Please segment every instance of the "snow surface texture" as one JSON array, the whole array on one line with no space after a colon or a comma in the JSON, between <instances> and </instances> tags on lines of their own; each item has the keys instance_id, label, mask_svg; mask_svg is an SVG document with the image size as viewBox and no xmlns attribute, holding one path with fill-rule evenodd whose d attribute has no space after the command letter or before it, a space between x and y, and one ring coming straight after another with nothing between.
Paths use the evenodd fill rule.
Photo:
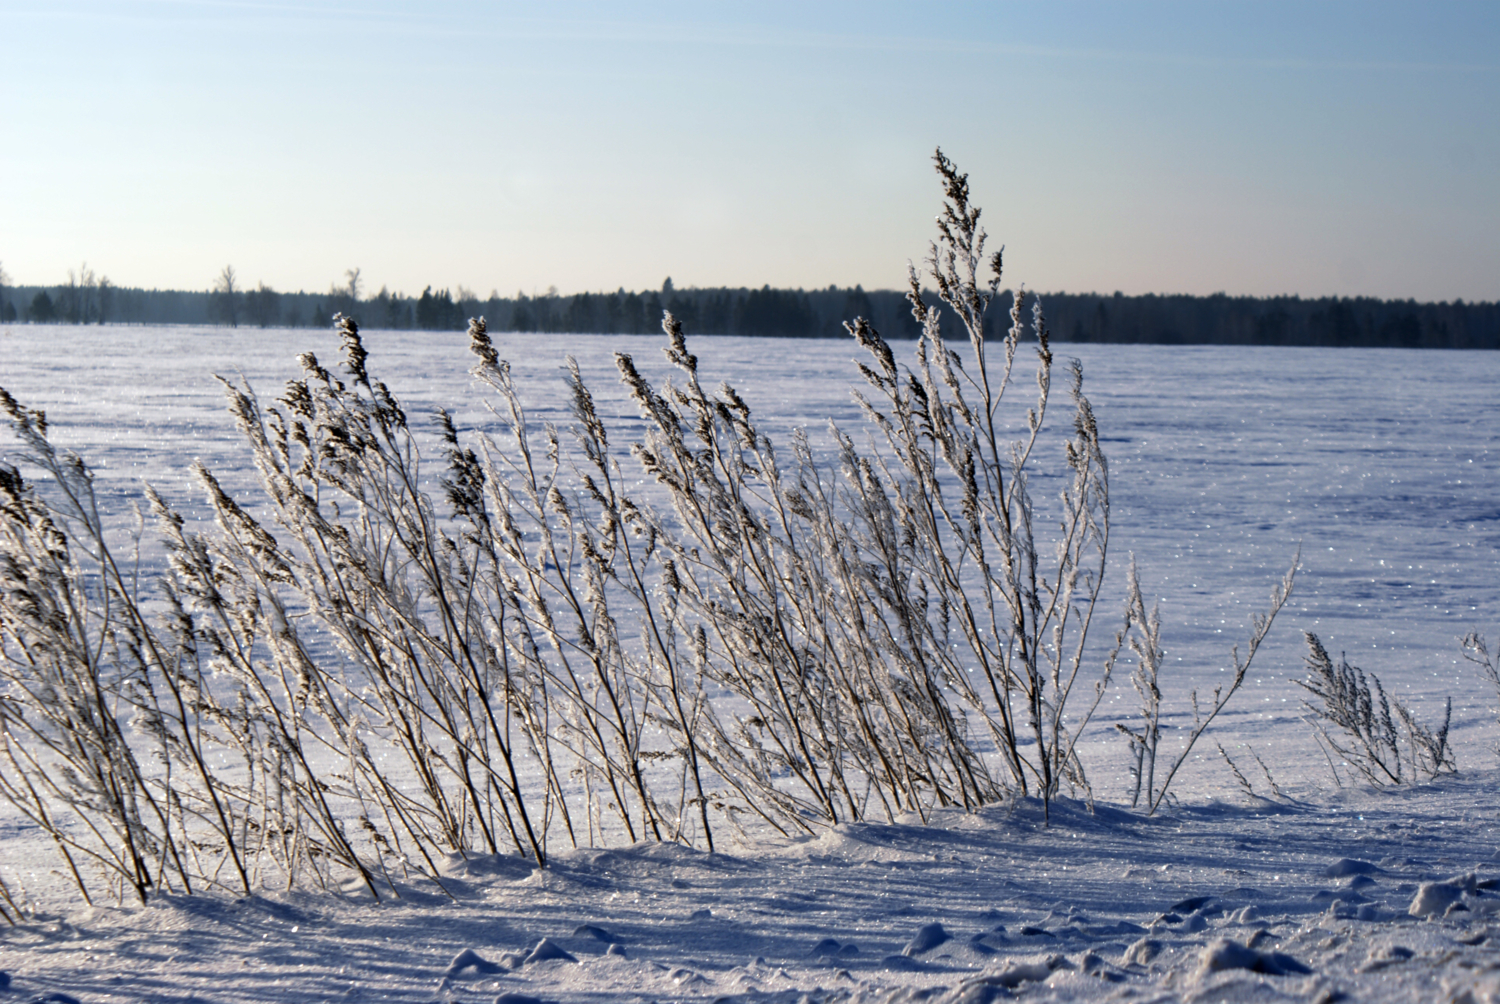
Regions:
<instances>
[{"instance_id":1,"label":"snow surface texture","mask_svg":"<svg viewBox=\"0 0 1500 1004\"><path fill-rule=\"evenodd\" d=\"M1133 1000L1166 1001L1487 1001L1500 994L1500 908L1492 771L1482 769L1415 790L1341 793L1317 806L1206 804L1152 819L1100 806L1093 816L1073 803L1054 804L1052 827L1043 827L1039 803L940 814L932 826L847 824L819 838L712 855L671 844L562 852L547 872L473 869L469 879L449 878L456 903L422 887L375 907L365 898L297 893L239 900L163 897L147 907L99 908L49 915L0 934L0 966L14 976L9 999L30 1000L61 992L81 1001L668 1001L854 1001Z\"/></svg>"},{"instance_id":2,"label":"snow surface texture","mask_svg":"<svg viewBox=\"0 0 1500 1004\"><path fill-rule=\"evenodd\" d=\"M351 1000L964 1000L1500 1000L1496 834L1495 695L1458 653L1457 638L1471 629L1500 634L1500 356L1476 353L1059 345L1059 356L1080 355L1112 465L1115 571L1134 551L1148 597L1161 597L1175 727L1193 684L1212 684L1300 540L1304 570L1246 685L1175 787L1181 803L1154 820L1109 807L1127 796L1122 742L1111 725L1134 711L1134 695L1120 678L1084 753L1100 800L1097 814L1060 802L1047 829L1034 803L940 816L934 826L854 824L797 844L761 839L713 856L670 845L564 852L546 874L511 861L455 863L447 880L457 902L419 884L378 908L357 897L272 893L246 900L162 898L147 907L77 909L37 836L0 813L0 871L23 886L39 913L17 929L0 927L1 999L268 1001ZM254 479L210 374L242 372L269 398L296 372L295 352L338 358L328 332L19 327L0 330L0 382L25 405L47 409L55 443L78 451L98 469L101 497L127 503L145 477L192 517L188 465L200 458L243 498ZM1452 693L1459 776L1384 793L1337 788L1298 714L1303 629L1371 672L1429 722ZM862 422L847 396L852 344L702 337L691 342L707 379L729 378L772 431L805 424L816 436L830 416L857 434ZM660 338L499 336L536 421L566 421L561 359L572 352L624 441L641 423L617 386L610 352L631 351L650 378L660 375ZM462 335L365 332L372 365L414 416L447 405L462 425L483 426ZM1213 749L1251 743L1290 799L1246 799Z\"/></svg>"}]
</instances>

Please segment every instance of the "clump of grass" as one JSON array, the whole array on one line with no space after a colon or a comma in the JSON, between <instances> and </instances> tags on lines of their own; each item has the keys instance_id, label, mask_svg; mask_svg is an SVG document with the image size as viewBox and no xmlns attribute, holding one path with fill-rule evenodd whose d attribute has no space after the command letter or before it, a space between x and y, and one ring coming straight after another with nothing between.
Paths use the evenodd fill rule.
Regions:
<instances>
[{"instance_id":1,"label":"clump of grass","mask_svg":"<svg viewBox=\"0 0 1500 1004\"><path fill-rule=\"evenodd\" d=\"M1273 621L1291 595L1300 558L1300 547L1282 581L1271 591L1267 612L1252 614L1250 634L1242 656L1238 644L1231 651L1233 673L1227 685L1216 686L1207 702L1201 702L1196 687L1188 695L1194 719L1175 757L1165 762L1158 780L1157 765L1162 735L1162 708L1161 671L1164 654L1159 606L1147 613L1134 562L1128 576L1125 623L1118 634L1107 664L1112 666L1125 645L1136 658L1131 680L1141 702L1138 723L1134 728L1120 722L1116 726L1129 740L1133 784L1132 806L1139 806L1143 797L1149 813L1154 814L1168 798L1172 782L1189 757L1195 745L1241 687L1261 643L1269 633ZM1241 786L1249 790L1251 786L1220 746L1220 750Z\"/></svg>"},{"instance_id":2,"label":"clump of grass","mask_svg":"<svg viewBox=\"0 0 1500 1004\"><path fill-rule=\"evenodd\" d=\"M1495 658L1490 651L1485 637L1477 631L1472 631L1463 637L1460 643L1461 651L1465 659L1478 667L1488 681L1500 697L1500 661ZM1500 753L1499 746L1496 753Z\"/></svg>"},{"instance_id":3,"label":"clump of grass","mask_svg":"<svg viewBox=\"0 0 1500 1004\"><path fill-rule=\"evenodd\" d=\"M753 712L715 736L714 749L733 754L761 799L771 804L795 797L801 811L784 817L795 825L808 816L830 822L951 805L975 807L1014 791L1050 800L1065 781L1088 785L1074 745L1099 700L1068 725L1066 709L1082 670L1108 555L1108 471L1077 363L1070 369L1071 435L1061 446L1068 479L1055 508L1044 517L1030 492L1030 472L1052 398L1053 357L1041 304L1033 299L1029 324L1022 292L1012 298L1009 330L997 346L985 339L985 316L1000 284L1001 256L989 254L965 177L939 152L936 161L946 198L926 276L963 330L969 361L950 348L913 268L909 301L923 329L913 369L898 364L888 343L862 318L847 327L871 359L858 368L875 395L857 398L875 427L875 447L862 452L842 429L830 428L838 448L838 471L819 469L804 438L794 438L787 457L759 432L750 409L732 386L706 392L674 318L665 323L682 384L657 393L624 356L620 369L650 428L636 456L670 496L674 521L648 523L669 557L674 611L686 636L696 637L711 680L735 693ZM1026 336L1035 337L1035 399L1017 410L1019 438L1007 438L1004 402ZM999 748L998 764L980 754L980 735ZM1058 527L1039 541L1037 525Z\"/></svg>"},{"instance_id":4,"label":"clump of grass","mask_svg":"<svg viewBox=\"0 0 1500 1004\"><path fill-rule=\"evenodd\" d=\"M473 374L497 425L492 436L461 432L446 410L418 423L373 372L357 324L340 316L341 374L305 353L299 375L271 402L228 380L223 388L262 488L256 504L233 498L211 470L194 468L214 525L194 528L149 488L135 539L151 520L170 560L153 588L143 588L114 556L86 463L52 447L44 416L0 395L26 460L50 481L44 494L8 465L0 473L0 795L50 836L85 900L101 878L117 895L345 882L380 898L418 876L439 884L447 855L519 854L545 867L557 846L660 840L713 848L751 819L789 835L847 821L979 806L1010 797L1092 791L1076 744L1097 711L1128 638L1147 725L1133 736L1139 797L1155 812L1192 747L1234 693L1292 583L1289 572L1226 687L1196 717L1185 747L1158 777L1160 620L1147 615L1132 573L1127 623L1103 658L1089 641L1109 559L1109 470L1078 362L1066 367L1066 420L1052 423L1054 357L1041 302L1016 291L1003 337L985 334L1002 275L963 176L940 151L935 162L946 199L923 275L911 270L909 301L922 332L910 365L861 317L846 326L864 353L866 443L833 426L834 462L819 462L805 433L775 445L734 387L708 388L676 318L663 318L672 377L655 384L627 354L616 367L646 426L627 459L570 359L571 428L533 423L481 318L470 323ZM1030 397L1015 403L1024 359L1032 359ZM1052 499L1032 494L1041 476L1059 487ZM923 299L924 281L933 283L945 314ZM956 318L960 339L949 343L942 319Z\"/></svg>"},{"instance_id":5,"label":"clump of grass","mask_svg":"<svg viewBox=\"0 0 1500 1004\"><path fill-rule=\"evenodd\" d=\"M153 885L192 891L191 869L185 857L189 819L211 831L235 880L246 891L250 886L223 792L207 762L191 694L195 682L174 671L172 651L146 621L134 586L109 546L90 471L78 457L57 452L48 440L45 414L26 410L0 389L0 408L9 418L27 459L51 481L52 501L45 501L12 465L0 465L0 625L5 643L0 678L6 686L0 705L0 755L10 769L0 773L0 794L52 837L85 899L89 897L78 866L88 860L143 900ZM85 825L71 829L56 824L55 813L69 812ZM120 719L137 714L143 726L130 735ZM149 772L141 764L141 753L157 761L158 770Z\"/></svg>"},{"instance_id":6,"label":"clump of grass","mask_svg":"<svg viewBox=\"0 0 1500 1004\"><path fill-rule=\"evenodd\" d=\"M1305 659L1309 671L1307 679L1298 683L1312 696L1304 701L1319 739L1347 765L1377 787L1410 783L1456 769L1448 739L1453 699L1448 697L1441 726L1433 730L1419 723L1409 709L1386 694L1378 677L1348 663L1342 655L1336 665L1314 633L1304 632L1309 651Z\"/></svg>"},{"instance_id":7,"label":"clump of grass","mask_svg":"<svg viewBox=\"0 0 1500 1004\"><path fill-rule=\"evenodd\" d=\"M1220 742L1215 745L1221 758L1229 768L1239 787L1252 799L1261 799L1251 782ZM1260 769L1274 797L1284 801L1288 800L1285 794L1276 782L1270 770L1253 747L1245 743L1245 748Z\"/></svg>"},{"instance_id":8,"label":"clump of grass","mask_svg":"<svg viewBox=\"0 0 1500 1004\"><path fill-rule=\"evenodd\" d=\"M1484 676L1500 695L1500 660L1495 659L1489 650L1485 637L1475 630L1464 636L1460 643L1463 656L1468 661L1479 667Z\"/></svg>"}]
</instances>

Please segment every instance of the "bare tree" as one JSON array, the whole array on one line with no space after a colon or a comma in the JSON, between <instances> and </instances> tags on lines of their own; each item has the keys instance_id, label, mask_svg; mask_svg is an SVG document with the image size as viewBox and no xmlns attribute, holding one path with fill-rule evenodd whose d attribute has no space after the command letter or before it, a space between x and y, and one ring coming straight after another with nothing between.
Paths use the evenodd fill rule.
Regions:
<instances>
[{"instance_id":1,"label":"bare tree","mask_svg":"<svg viewBox=\"0 0 1500 1004\"><path fill-rule=\"evenodd\" d=\"M95 309L94 318L94 323L99 324L105 323L112 308L114 287L107 276L99 276L95 284L93 300Z\"/></svg>"},{"instance_id":2,"label":"bare tree","mask_svg":"<svg viewBox=\"0 0 1500 1004\"><path fill-rule=\"evenodd\" d=\"M107 277L100 277L84 262L76 272L70 268L66 285L60 287L57 311L59 315L73 324L102 323L105 317L111 286Z\"/></svg>"},{"instance_id":3,"label":"bare tree","mask_svg":"<svg viewBox=\"0 0 1500 1004\"><path fill-rule=\"evenodd\" d=\"M216 281L213 292L213 311L219 320L237 328L237 277L232 265L225 265Z\"/></svg>"},{"instance_id":4,"label":"bare tree","mask_svg":"<svg viewBox=\"0 0 1500 1004\"><path fill-rule=\"evenodd\" d=\"M357 267L346 271L346 282L345 291L352 302L357 303L359 299L361 284L361 269Z\"/></svg>"}]
</instances>

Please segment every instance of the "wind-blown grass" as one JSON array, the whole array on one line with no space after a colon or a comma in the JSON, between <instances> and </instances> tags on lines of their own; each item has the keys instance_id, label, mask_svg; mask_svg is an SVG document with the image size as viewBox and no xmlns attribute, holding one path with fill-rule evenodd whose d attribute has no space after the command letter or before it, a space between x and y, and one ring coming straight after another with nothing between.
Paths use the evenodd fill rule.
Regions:
<instances>
[{"instance_id":1,"label":"wind-blown grass","mask_svg":"<svg viewBox=\"0 0 1500 1004\"><path fill-rule=\"evenodd\" d=\"M1196 740L1231 698L1292 585L1289 571L1224 691L1197 718L1186 749L1157 777L1159 618L1146 615L1137 586L1113 647L1091 644L1109 558L1109 472L1079 363L1066 368L1068 420L1052 422L1054 359L1041 303L1015 292L1004 337L987 339L985 321L1002 279L963 174L938 153L945 203L924 276L910 272L910 306L923 331L909 368L864 318L846 326L863 350L868 446L834 426L835 462L819 463L805 434L775 445L732 385L708 391L676 318L663 319L674 377L655 385L626 354L617 368L646 425L626 460L574 364L570 430L533 424L482 319L470 323L473 374L500 426L496 436L465 435L440 411L429 438L372 370L356 324L341 317L342 377L306 353L299 376L271 403L243 384L223 385L263 489L255 507L232 498L209 469L195 468L215 525L195 528L148 488L148 514L171 559L155 588L144 592L114 556L87 465L50 444L45 417L0 394L25 459L49 484L45 492L0 464L0 796L50 836L85 899L101 874L117 894L354 881L378 899L417 873L440 885L446 855L514 853L545 865L556 846L658 840L705 846L750 821L791 836L850 821L989 804L1009 797L1092 792L1078 749L1128 641L1147 726L1130 734L1149 812L1157 810ZM920 294L929 280L964 336L955 349ZM431 475L433 442L443 470L441 496L422 490ZM1031 356L1034 390L1019 404L1021 359ZM1032 495L1039 476L1060 487L1052 500ZM621 462L650 477L643 488Z\"/></svg>"},{"instance_id":2,"label":"wind-blown grass","mask_svg":"<svg viewBox=\"0 0 1500 1004\"><path fill-rule=\"evenodd\" d=\"M1298 683L1311 697L1303 700L1319 741L1338 756L1340 762L1375 786L1400 785L1456 769L1449 739L1453 699L1447 698L1442 723L1435 730L1421 724L1404 704L1388 696L1377 676L1350 664L1342 655L1336 665L1314 633L1306 632L1308 677Z\"/></svg>"}]
</instances>

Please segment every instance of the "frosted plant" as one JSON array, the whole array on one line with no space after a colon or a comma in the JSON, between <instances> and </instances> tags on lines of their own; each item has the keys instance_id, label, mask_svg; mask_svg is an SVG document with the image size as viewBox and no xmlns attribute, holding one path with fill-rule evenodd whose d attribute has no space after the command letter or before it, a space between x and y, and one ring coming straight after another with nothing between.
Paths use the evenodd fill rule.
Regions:
<instances>
[{"instance_id":1,"label":"frosted plant","mask_svg":"<svg viewBox=\"0 0 1500 1004\"><path fill-rule=\"evenodd\" d=\"M695 638L708 678L731 691L751 709L707 744L763 807L792 805L829 822L952 804L974 808L1012 790L1051 799L1065 782L1088 788L1074 743L1104 693L1107 671L1082 713L1070 721L1066 709L1087 659L1087 637L1102 585L1108 541L1108 471L1077 363L1071 367L1072 433L1058 452L1068 475L1053 511L1036 505L1028 482L1050 405L1053 358L1042 308L1034 299L1028 324L1022 293L1013 296L1010 330L996 343L986 335L986 312L1000 284L1000 254L986 256L979 210L970 204L967 180L940 151L935 158L947 199L927 264L939 298L964 329L969 359L949 347L913 268L909 299L922 331L912 368L898 365L891 348L863 318L846 326L873 362L859 367L876 400L856 395L875 428L867 451L836 427L837 470L820 468L800 435L783 454L758 431L749 406L732 387L706 392L675 318L667 317L668 355L684 381L657 392L625 355L618 364L650 430L634 452L645 469L671 496L671 519L645 516L669 559L661 564L681 636ZM1030 333L1036 337L1036 402L1008 417L1002 406L1021 344ZM982 752L980 733L998 750L993 761Z\"/></svg>"},{"instance_id":2,"label":"frosted plant","mask_svg":"<svg viewBox=\"0 0 1500 1004\"><path fill-rule=\"evenodd\" d=\"M1201 702L1196 687L1188 696L1194 718L1174 758L1163 764L1159 781L1157 771L1162 735L1162 695L1160 675L1163 657L1159 608L1146 612L1134 563L1129 574L1125 621L1109 660L1112 665L1122 646L1127 643L1137 662L1131 680L1141 700L1139 723L1135 729L1118 722L1116 727L1129 739L1133 779L1132 806L1139 805L1143 795L1148 812L1153 815L1167 799L1172 781L1191 755L1194 746L1243 685L1255 655L1270 630L1273 621L1291 595L1300 558L1300 548L1280 583L1272 590L1266 612L1252 614L1250 635L1242 655L1238 644L1231 651L1232 675L1228 683L1215 687L1209 700ZM1243 780L1231 760L1230 767Z\"/></svg>"},{"instance_id":3,"label":"frosted plant","mask_svg":"<svg viewBox=\"0 0 1500 1004\"><path fill-rule=\"evenodd\" d=\"M1484 676L1500 695L1500 662L1495 659L1490 652L1485 637L1475 630L1466 635L1461 641L1461 650L1465 659L1479 667Z\"/></svg>"},{"instance_id":4,"label":"frosted plant","mask_svg":"<svg viewBox=\"0 0 1500 1004\"><path fill-rule=\"evenodd\" d=\"M1448 742L1452 705L1451 696L1447 701L1442 724L1435 731L1420 724L1409 709L1386 694L1377 675L1367 674L1341 657L1336 665L1314 633L1304 632L1309 651L1305 659L1309 672L1306 680L1298 682L1312 697L1304 700L1318 737L1346 764L1377 786L1397 785L1454 770L1453 752Z\"/></svg>"},{"instance_id":5,"label":"frosted plant","mask_svg":"<svg viewBox=\"0 0 1500 1004\"><path fill-rule=\"evenodd\" d=\"M130 535L154 525L170 561L159 581L142 585L115 558L86 464L51 447L44 417L0 395L26 459L51 481L45 494L0 464L0 796L50 836L85 900L101 875L116 895L354 883L379 899L417 875L442 887L446 858L515 853L545 867L557 847L674 840L711 849L750 819L790 836L841 822L980 806L1011 797L1092 791L1077 748L1129 643L1145 724L1130 732L1139 797L1155 812L1197 740L1234 693L1292 583L1289 572L1226 688L1216 689L1174 760L1158 772L1160 618L1147 614L1132 572L1126 624L1104 652L1089 641L1109 559L1109 472L1078 362L1066 366L1066 418L1053 400L1053 353L1042 303L1020 290L1010 296L1008 327L997 337L987 316L1002 279L963 176L939 150L935 158L946 199L923 275L911 268L908 301L922 332L906 364L864 317L846 325L862 352L864 435L831 425L832 461L822 461L804 432L775 445L732 385L709 389L676 318L663 317L672 378L655 382L626 354L615 362L645 427L626 458L570 361L571 427L533 423L481 317L470 323L471 370L499 429L488 436L462 431L448 410L417 424L370 365L357 324L340 316L341 376L307 353L279 398L264 404L249 386L223 381L228 404L260 480L260 499L235 500L211 470L194 468L214 521L195 529L150 488ZM1442 763L1444 739L1408 724L1418 756ZM1016 403L1018 365L1034 359L1032 397Z\"/></svg>"},{"instance_id":6,"label":"frosted plant","mask_svg":"<svg viewBox=\"0 0 1500 1004\"><path fill-rule=\"evenodd\" d=\"M4 878L0 875L0 901L3 901L3 906L0 906L0 919L4 920L11 926L15 926L23 916L22 912Z\"/></svg>"},{"instance_id":7,"label":"frosted plant","mask_svg":"<svg viewBox=\"0 0 1500 1004\"><path fill-rule=\"evenodd\" d=\"M187 827L207 827L220 870L227 865L236 887L248 892L249 879L227 798L208 764L192 679L174 671L174 653L148 622L135 587L108 543L91 471L79 457L58 452L48 439L45 414L26 409L0 389L0 402L27 461L47 474L53 492L48 502L12 466L0 464L0 687L0 795L52 838L85 900L90 899L81 862L96 867L117 890L130 889L143 903L152 887L191 889ZM134 745L121 720L134 714L141 743ZM143 754L158 764L150 773L142 767Z\"/></svg>"},{"instance_id":8,"label":"frosted plant","mask_svg":"<svg viewBox=\"0 0 1500 1004\"><path fill-rule=\"evenodd\" d=\"M495 676L486 623L467 589L452 541L445 533L429 498L420 490L421 456L400 405L384 384L367 374L366 353L352 320L337 319L352 386L336 378L309 353L301 357L305 377L290 383L279 405L263 412L249 390L226 386L232 408L248 441L279 524L291 539L278 550L288 588L331 634L359 682L314 663L282 613L276 621L285 673L308 675L305 688L315 698L324 685L338 694L342 706L320 705L350 765L345 795L377 806L389 829L403 834L432 870L434 853L513 850L543 859L542 838L520 785L508 715L518 694ZM398 790L360 734L376 736L399 752L415 780L415 790ZM246 549L236 559L255 578L268 603L279 588L277 576L256 568L263 555ZM373 829L370 838L400 852L396 836Z\"/></svg>"}]
</instances>

